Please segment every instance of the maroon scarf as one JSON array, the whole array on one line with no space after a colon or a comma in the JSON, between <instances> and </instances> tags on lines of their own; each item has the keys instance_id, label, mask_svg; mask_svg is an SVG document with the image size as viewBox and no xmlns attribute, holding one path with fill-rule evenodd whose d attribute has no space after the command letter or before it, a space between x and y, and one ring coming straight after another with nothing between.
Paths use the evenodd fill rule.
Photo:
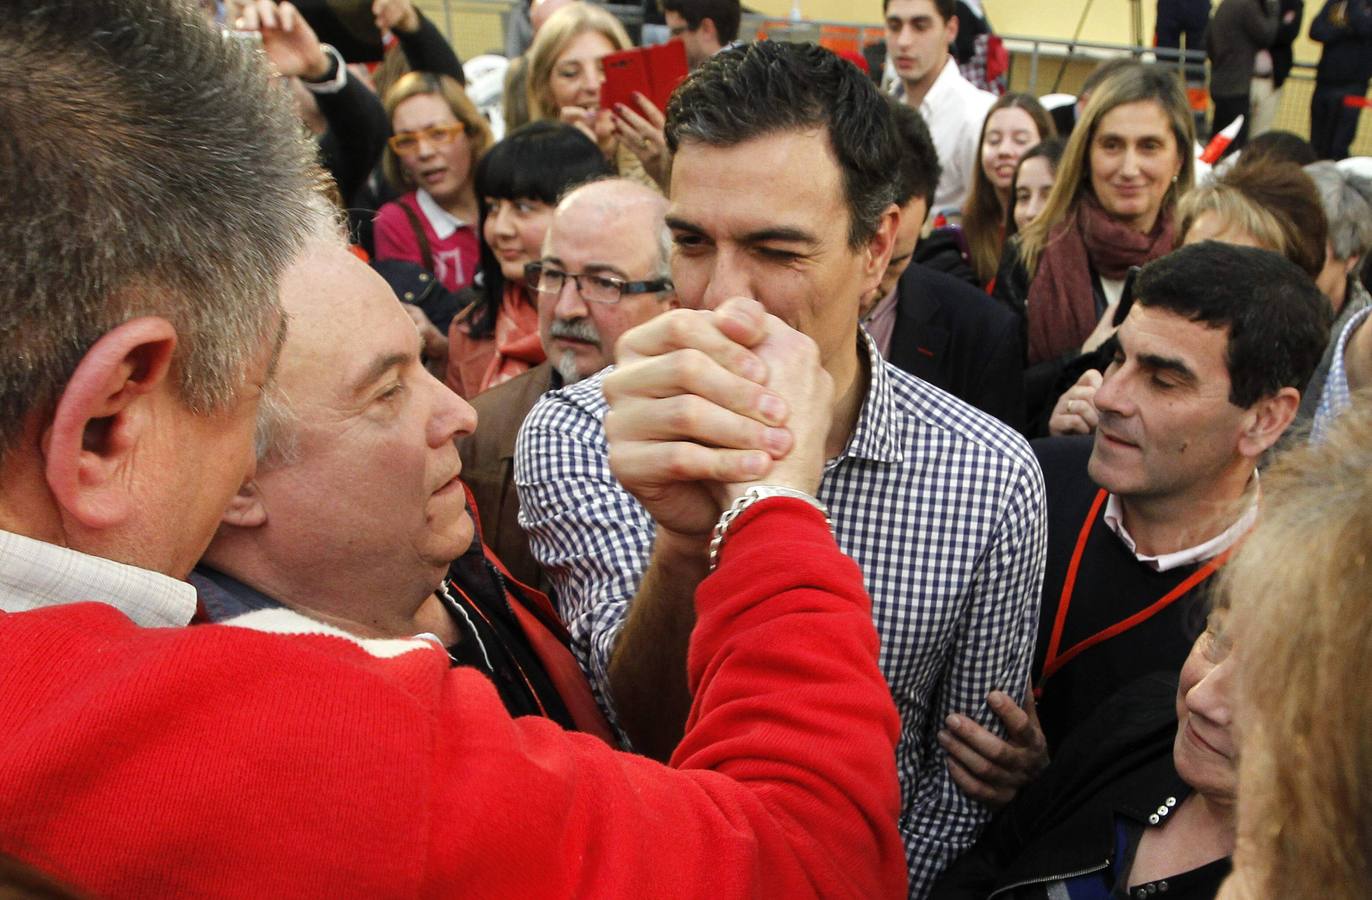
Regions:
<instances>
[{"instance_id":1,"label":"maroon scarf","mask_svg":"<svg viewBox=\"0 0 1372 900\"><path fill-rule=\"evenodd\" d=\"M1033 364L1078 351L1097 323L1092 270L1104 279L1122 280L1131 266L1143 265L1173 250L1174 237L1172 210L1164 207L1150 234L1141 234L1107 213L1092 194L1087 193L1050 233L1029 290L1027 301L1028 333L1028 363Z\"/></svg>"}]
</instances>

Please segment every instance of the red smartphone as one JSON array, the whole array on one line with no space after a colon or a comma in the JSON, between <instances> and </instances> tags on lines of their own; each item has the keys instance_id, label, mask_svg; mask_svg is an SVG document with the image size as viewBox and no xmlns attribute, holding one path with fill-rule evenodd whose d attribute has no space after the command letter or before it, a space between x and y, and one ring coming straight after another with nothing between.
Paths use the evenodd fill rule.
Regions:
<instances>
[{"instance_id":1,"label":"red smartphone","mask_svg":"<svg viewBox=\"0 0 1372 900\"><path fill-rule=\"evenodd\" d=\"M688 71L683 43L674 40L664 44L631 49L607 55L602 61L605 79L601 89L600 106L610 110L620 103L637 112L639 108L633 97L634 92L642 93L664 112L672 92L686 76Z\"/></svg>"}]
</instances>

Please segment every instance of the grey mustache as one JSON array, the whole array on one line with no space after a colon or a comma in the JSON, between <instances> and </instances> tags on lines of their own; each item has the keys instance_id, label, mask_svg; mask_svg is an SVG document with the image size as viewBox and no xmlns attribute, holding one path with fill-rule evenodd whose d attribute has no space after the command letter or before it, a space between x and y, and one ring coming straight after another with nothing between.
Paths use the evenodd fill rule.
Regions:
<instances>
[{"instance_id":1,"label":"grey mustache","mask_svg":"<svg viewBox=\"0 0 1372 900\"><path fill-rule=\"evenodd\" d=\"M589 319L583 317L572 319L555 319L552 323L550 329L550 336L556 338L563 338L585 342L600 346L600 336L595 326Z\"/></svg>"}]
</instances>

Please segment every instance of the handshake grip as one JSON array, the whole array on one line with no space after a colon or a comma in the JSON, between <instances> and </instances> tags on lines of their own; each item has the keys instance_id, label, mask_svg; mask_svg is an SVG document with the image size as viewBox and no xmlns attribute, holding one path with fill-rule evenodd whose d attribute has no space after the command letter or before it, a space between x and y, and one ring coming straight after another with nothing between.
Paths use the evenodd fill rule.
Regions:
<instances>
[{"instance_id":1,"label":"handshake grip","mask_svg":"<svg viewBox=\"0 0 1372 900\"><path fill-rule=\"evenodd\" d=\"M766 483L814 495L822 475L827 437L833 420L833 380L822 366L815 342L768 313L754 300L734 297L713 310L672 310L624 334L617 347L617 368L605 378L604 391L610 409L605 423L613 475L643 504L660 528L705 544L720 514L753 485Z\"/></svg>"}]
</instances>

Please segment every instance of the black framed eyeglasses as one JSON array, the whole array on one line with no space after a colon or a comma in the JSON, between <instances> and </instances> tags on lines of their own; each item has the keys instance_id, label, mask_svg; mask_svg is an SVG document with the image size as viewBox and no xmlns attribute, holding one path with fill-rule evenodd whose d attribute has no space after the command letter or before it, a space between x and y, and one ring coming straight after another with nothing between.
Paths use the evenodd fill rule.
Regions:
<instances>
[{"instance_id":1,"label":"black framed eyeglasses","mask_svg":"<svg viewBox=\"0 0 1372 900\"><path fill-rule=\"evenodd\" d=\"M626 281L613 276L588 273L571 273L537 262L529 262L525 267L526 284L533 290L541 293L560 294L568 279L575 282L578 291L584 300L608 305L618 303L623 296L670 291L675 287L669 278L638 281Z\"/></svg>"}]
</instances>

